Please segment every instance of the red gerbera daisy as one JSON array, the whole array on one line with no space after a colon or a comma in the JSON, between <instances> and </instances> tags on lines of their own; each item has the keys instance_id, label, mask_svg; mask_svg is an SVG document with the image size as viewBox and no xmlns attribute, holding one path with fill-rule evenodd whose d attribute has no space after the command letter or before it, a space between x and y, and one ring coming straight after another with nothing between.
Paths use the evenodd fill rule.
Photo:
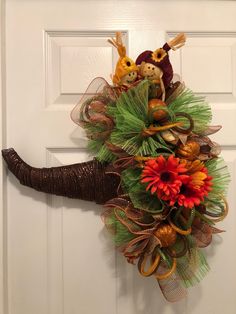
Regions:
<instances>
[{"instance_id":1,"label":"red gerbera daisy","mask_svg":"<svg viewBox=\"0 0 236 314\"><path fill-rule=\"evenodd\" d=\"M169 200L171 205L173 205L176 199L176 195L180 192L180 188L183 182L188 181L189 176L184 174L187 170L184 164L180 162L179 158L175 158L172 154L167 160L162 155L156 158L148 160L145 164L141 177L142 178L141 183L149 183L146 188L146 190L150 190L152 194L156 193L158 197L163 200Z\"/></svg>"}]
</instances>

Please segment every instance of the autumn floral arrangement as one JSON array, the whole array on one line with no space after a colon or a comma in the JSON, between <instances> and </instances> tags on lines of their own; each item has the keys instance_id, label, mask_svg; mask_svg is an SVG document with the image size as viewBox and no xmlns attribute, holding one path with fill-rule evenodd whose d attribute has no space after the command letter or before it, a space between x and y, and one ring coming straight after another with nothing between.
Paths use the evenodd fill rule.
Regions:
<instances>
[{"instance_id":1,"label":"autumn floral arrangement","mask_svg":"<svg viewBox=\"0 0 236 314\"><path fill-rule=\"evenodd\" d=\"M162 291L167 300L173 302L185 297L187 288L199 282L210 269L201 249L211 244L213 235L223 231L215 227L216 223L224 219L228 211L228 206L225 197L229 179L228 171L223 159L219 157L220 149L208 136L218 131L221 126L211 126L211 110L204 98L197 96L180 81L173 81L173 71L168 52L179 48L184 45L186 38L183 32L155 51L145 51L139 55L135 62L127 56L121 33L117 33L115 38L110 40L111 44L117 48L119 58L113 78L114 86L109 85L103 78L96 78L90 85L83 99L74 109L71 114L73 120L85 129L89 140L89 148L100 162L109 164L107 171L116 174L120 180L116 197L111 199L105 203L106 209L102 216L105 224L110 232L115 243L129 263L136 264L141 275L147 277L151 276L157 280Z\"/></svg>"},{"instance_id":2,"label":"autumn floral arrangement","mask_svg":"<svg viewBox=\"0 0 236 314\"><path fill-rule=\"evenodd\" d=\"M117 49L119 56L114 75L112 77L113 85L108 84L102 77L94 79L79 103L71 113L72 120L84 128L88 138L88 148L97 157L87 162L48 168L35 168L24 162L13 148L3 149L2 154L10 171L19 179L20 183L45 193L92 201L106 206L102 218L116 245L130 264L136 264L141 276L152 277L157 281L164 296L169 302L175 302L186 296L187 288L201 281L208 271L209 267L202 249L210 245L214 234L223 232L215 224L224 219L228 211L226 197L229 175L224 161L220 156L220 146L208 137L222 127L211 125L211 109L205 99L196 95L179 80L175 81L168 51L181 48L186 42L185 34L181 33L154 51L146 50L138 56L135 62L127 56L121 33L117 33L109 42Z\"/></svg>"}]
</instances>

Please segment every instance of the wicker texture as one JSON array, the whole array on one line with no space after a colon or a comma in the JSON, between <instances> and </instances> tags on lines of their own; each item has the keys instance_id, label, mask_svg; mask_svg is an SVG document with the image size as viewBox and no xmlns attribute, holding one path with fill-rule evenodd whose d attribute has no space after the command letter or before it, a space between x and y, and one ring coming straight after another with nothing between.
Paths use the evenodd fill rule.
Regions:
<instances>
[{"instance_id":1,"label":"wicker texture","mask_svg":"<svg viewBox=\"0 0 236 314\"><path fill-rule=\"evenodd\" d=\"M117 196L117 190L119 185L120 179L115 173L106 173L107 165L99 163L96 159L86 162L65 166L46 168L38 168L32 167L23 161L14 149L12 148L2 150L3 157L6 162L9 169L17 178L21 184L32 188L39 191L51 194L84 200L93 201L99 204L103 204L110 199Z\"/></svg>"}]
</instances>

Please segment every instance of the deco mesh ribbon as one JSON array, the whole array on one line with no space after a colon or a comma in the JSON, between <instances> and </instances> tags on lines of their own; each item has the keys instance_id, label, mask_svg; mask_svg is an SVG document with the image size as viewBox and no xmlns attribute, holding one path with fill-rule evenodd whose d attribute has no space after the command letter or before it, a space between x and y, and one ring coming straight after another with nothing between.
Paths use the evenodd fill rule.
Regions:
<instances>
[{"instance_id":1,"label":"deco mesh ribbon","mask_svg":"<svg viewBox=\"0 0 236 314\"><path fill-rule=\"evenodd\" d=\"M228 211L226 192L229 181L229 175L223 159L219 157L220 149L218 144L210 140L209 136L217 131L222 127L210 125L212 116L210 107L203 97L197 96L180 81L165 83L165 97L163 97L160 80L167 64L168 76L171 72L169 60L165 60L163 67L159 66L168 55L164 49L167 44L152 54L145 52L139 56L137 64L147 68L153 65L159 69L159 79L153 80L150 75L141 75L141 68L133 81L117 83L117 74L114 86L110 86L103 78L98 78L93 81L81 102L74 109L71 115L73 120L85 129L89 140L89 148L101 163L110 163L112 172L120 177L119 196L111 199L104 205L106 209L102 215L103 220L112 237L115 244L130 264L136 264L141 276L151 277L157 280L163 294L168 301L174 302L186 296L186 288L194 285L202 280L209 270L209 266L204 255L203 248L211 244L213 234L224 232L215 227L216 223L224 219ZM123 74L122 79L129 74L129 67ZM92 96L90 91L95 88ZM120 74L120 69L116 70Z\"/></svg>"}]
</instances>

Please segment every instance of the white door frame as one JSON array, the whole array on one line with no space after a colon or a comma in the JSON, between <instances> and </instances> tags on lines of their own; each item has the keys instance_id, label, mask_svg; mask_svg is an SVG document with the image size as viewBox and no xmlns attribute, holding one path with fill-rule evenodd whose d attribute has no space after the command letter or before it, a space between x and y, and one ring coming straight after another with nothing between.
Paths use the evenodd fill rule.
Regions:
<instances>
[{"instance_id":1,"label":"white door frame","mask_svg":"<svg viewBox=\"0 0 236 314\"><path fill-rule=\"evenodd\" d=\"M7 305L7 244L7 235L6 212L6 200L4 196L5 194L6 185L4 183L5 181L6 173L4 170L4 165L3 160L0 163L0 314L8 314ZM1 148L5 148L6 131L5 120L5 77L5 17L5 0L0 0L0 18L1 22L0 27L0 41L1 45L0 54L0 126L1 124L0 133L0 144Z\"/></svg>"}]
</instances>

